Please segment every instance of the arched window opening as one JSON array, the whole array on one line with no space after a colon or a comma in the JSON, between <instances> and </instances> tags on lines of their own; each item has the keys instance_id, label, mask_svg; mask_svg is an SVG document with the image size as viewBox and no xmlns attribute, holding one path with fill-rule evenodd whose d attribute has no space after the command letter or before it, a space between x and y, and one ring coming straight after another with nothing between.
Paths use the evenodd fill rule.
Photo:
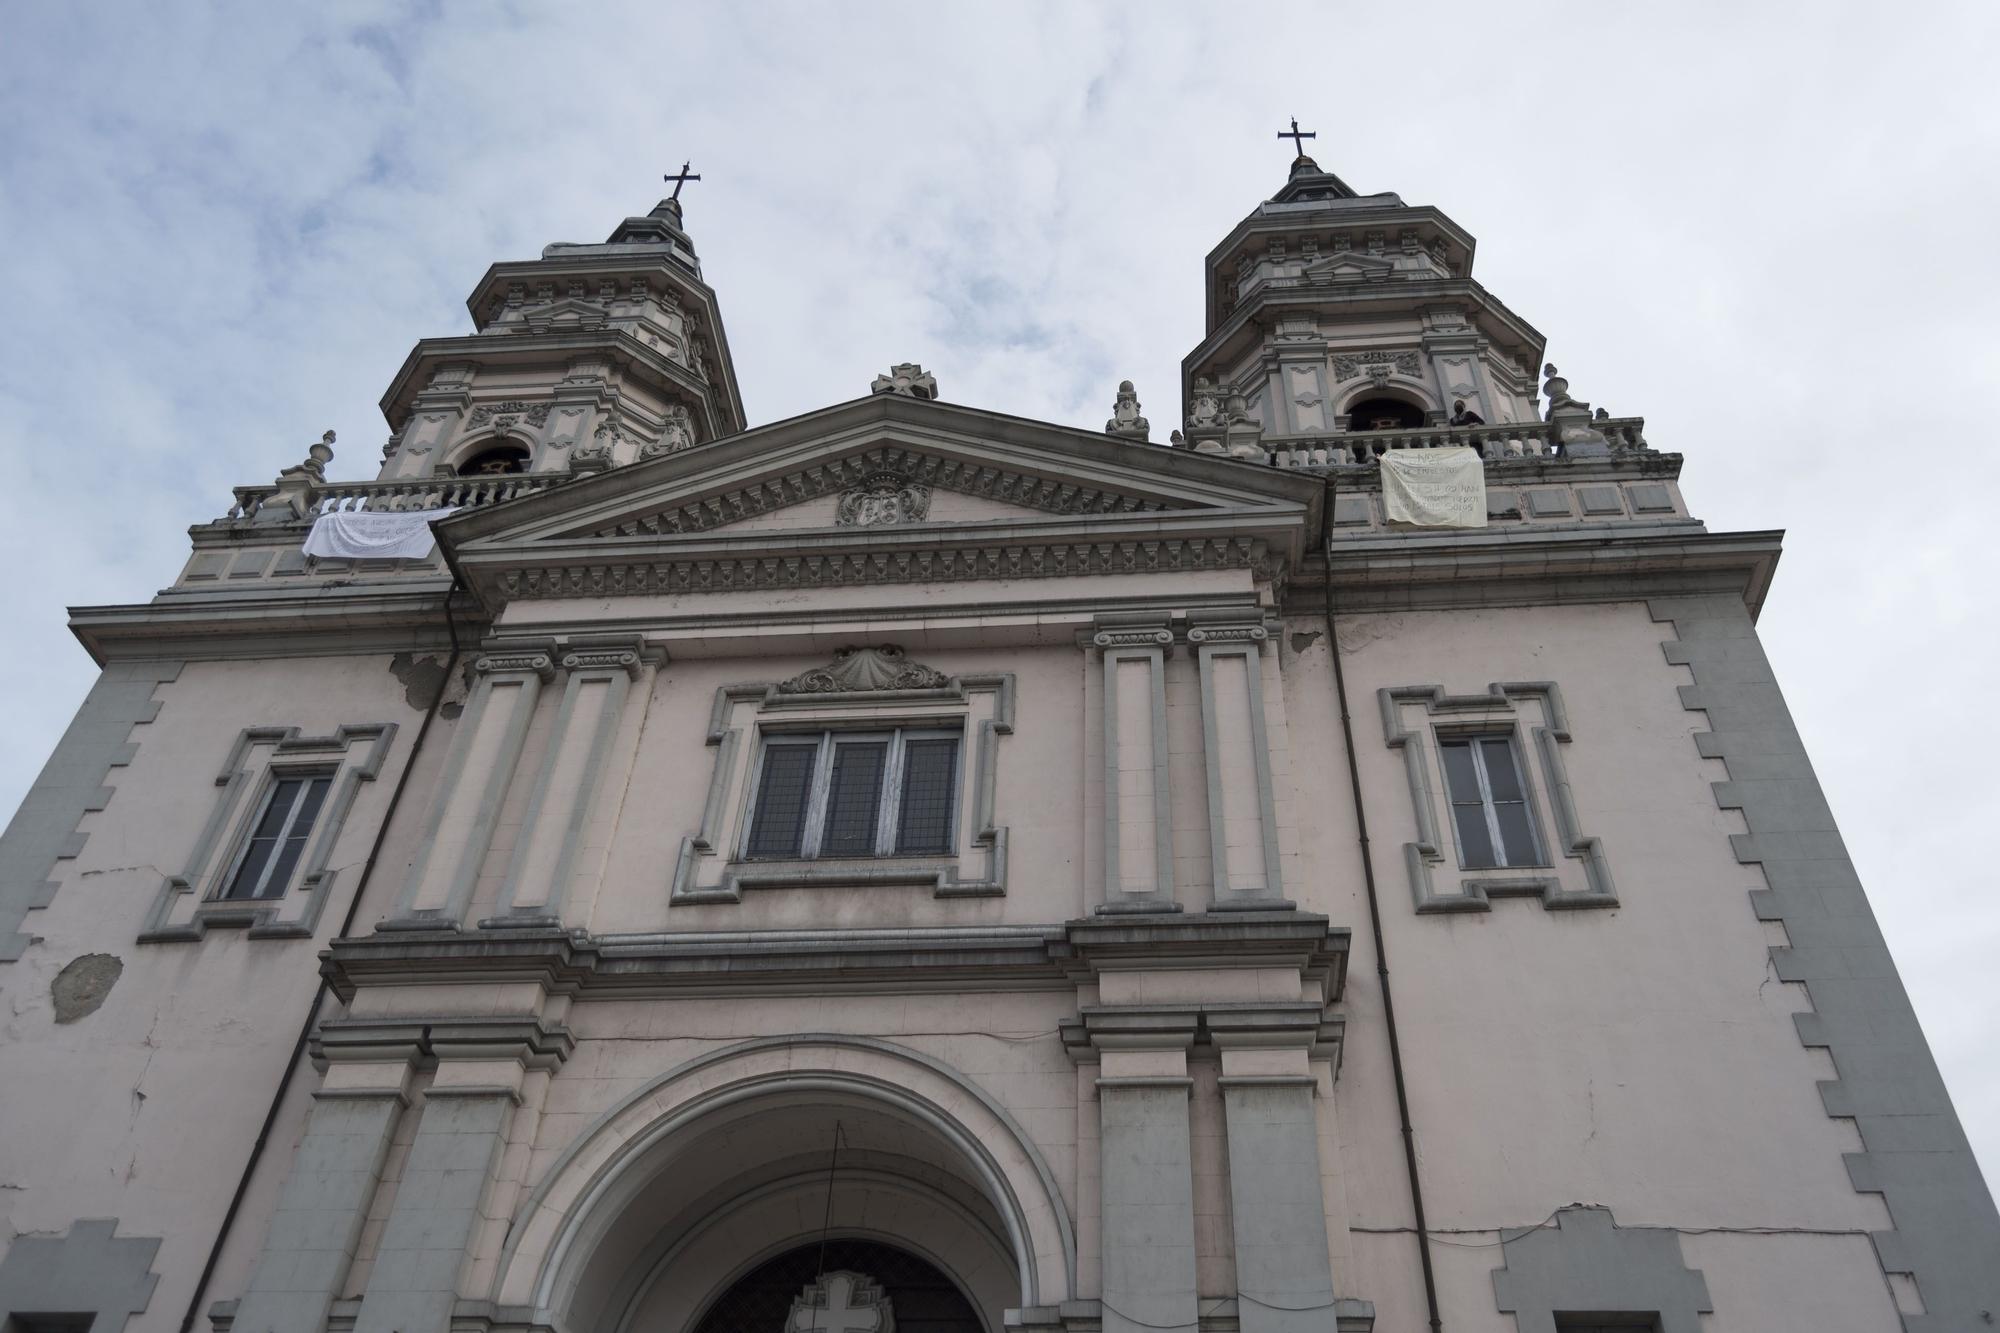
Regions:
<instances>
[{"instance_id":1,"label":"arched window opening","mask_svg":"<svg viewBox=\"0 0 2000 1333\"><path fill-rule=\"evenodd\" d=\"M458 475L464 477L518 474L526 472L530 456L527 449L517 445L505 444L487 448L473 455L460 464L457 470Z\"/></svg>"},{"instance_id":2,"label":"arched window opening","mask_svg":"<svg viewBox=\"0 0 2000 1333\"><path fill-rule=\"evenodd\" d=\"M1425 414L1421 408L1397 398L1381 396L1365 399L1353 405L1348 414L1348 430L1353 431L1375 431L1416 429L1425 425Z\"/></svg>"}]
</instances>

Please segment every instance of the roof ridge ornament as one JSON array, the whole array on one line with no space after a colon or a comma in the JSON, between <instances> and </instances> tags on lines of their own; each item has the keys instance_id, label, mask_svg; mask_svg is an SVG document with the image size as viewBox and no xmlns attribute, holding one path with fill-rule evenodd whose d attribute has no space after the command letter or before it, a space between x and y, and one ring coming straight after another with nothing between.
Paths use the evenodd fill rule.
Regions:
<instances>
[{"instance_id":1,"label":"roof ridge ornament","mask_svg":"<svg viewBox=\"0 0 2000 1333\"><path fill-rule=\"evenodd\" d=\"M775 686L779 694L815 694L931 690L949 687L949 677L933 668L909 661L899 645L843 647L830 664L806 671Z\"/></svg>"},{"instance_id":2,"label":"roof ridge ornament","mask_svg":"<svg viewBox=\"0 0 2000 1333\"><path fill-rule=\"evenodd\" d=\"M903 363L892 366L886 375L877 375L871 385L871 394L887 394L934 401L939 397L936 378L925 372L919 363Z\"/></svg>"}]
</instances>

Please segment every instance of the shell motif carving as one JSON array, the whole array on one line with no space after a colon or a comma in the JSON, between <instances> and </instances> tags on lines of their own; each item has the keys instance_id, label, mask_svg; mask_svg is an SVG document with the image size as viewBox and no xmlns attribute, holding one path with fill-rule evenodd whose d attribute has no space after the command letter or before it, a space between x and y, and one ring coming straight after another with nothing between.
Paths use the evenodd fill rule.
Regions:
<instances>
[{"instance_id":1,"label":"shell motif carving","mask_svg":"<svg viewBox=\"0 0 2000 1333\"><path fill-rule=\"evenodd\" d=\"M779 693L798 694L923 690L945 688L950 682L945 674L927 666L909 661L899 646L884 645L877 647L850 647L841 649L832 663L809 670L776 686Z\"/></svg>"}]
</instances>

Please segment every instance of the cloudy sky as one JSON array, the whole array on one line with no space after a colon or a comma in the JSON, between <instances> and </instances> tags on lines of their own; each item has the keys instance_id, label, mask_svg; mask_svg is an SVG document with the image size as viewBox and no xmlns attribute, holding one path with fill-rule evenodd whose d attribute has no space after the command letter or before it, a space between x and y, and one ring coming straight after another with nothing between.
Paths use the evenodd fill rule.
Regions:
<instances>
[{"instance_id":1,"label":"cloudy sky","mask_svg":"<svg viewBox=\"0 0 2000 1333\"><path fill-rule=\"evenodd\" d=\"M15 647L0 659L0 806L13 809L93 675L64 626L64 605L143 601L180 567L188 524L221 515L233 484L267 481L330 426L340 433L335 478L371 477L386 429L374 402L416 338L467 329L464 295L491 260L532 257L549 240L594 240L659 197L659 173L694 158L687 217L722 309L753 424L856 396L891 361L921 360L951 400L1096 428L1128 376L1157 424L1173 419L1179 359L1200 337L1201 257L1282 178L1290 157L1273 134L1291 114L1319 132L1314 154L1356 187L1441 206L1479 238L1478 276L1540 330L1579 397L1646 420L1653 446L1686 454L1685 492L1713 529L1787 528L1787 551L1761 627L1990 1180L2000 1178L2000 919L1988 842L2000 813L2000 712L1977 691L1995 662L1994 419L2000 404L1994 217L2000 194L2000 6L1728 4L966 5L78 5L14 0L0 52L0 249L8 309L0 320L0 552L12 574L0 592Z\"/></svg>"}]
</instances>

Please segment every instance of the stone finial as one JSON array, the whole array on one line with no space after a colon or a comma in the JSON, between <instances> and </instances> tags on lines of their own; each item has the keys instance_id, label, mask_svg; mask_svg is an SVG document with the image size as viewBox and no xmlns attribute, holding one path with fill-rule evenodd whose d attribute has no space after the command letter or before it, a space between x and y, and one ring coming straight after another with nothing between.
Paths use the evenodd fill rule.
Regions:
<instances>
[{"instance_id":1,"label":"stone finial","mask_svg":"<svg viewBox=\"0 0 2000 1333\"><path fill-rule=\"evenodd\" d=\"M1240 391L1231 391L1227 396L1223 414L1226 420L1224 451L1233 457L1262 462L1266 456L1262 444L1263 427L1249 410L1246 396Z\"/></svg>"},{"instance_id":2,"label":"stone finial","mask_svg":"<svg viewBox=\"0 0 2000 1333\"><path fill-rule=\"evenodd\" d=\"M927 400L935 400L939 397L936 379L916 363L903 363L891 367L889 374L877 376L871 384L871 392L875 394L890 394Z\"/></svg>"},{"instance_id":3,"label":"stone finial","mask_svg":"<svg viewBox=\"0 0 2000 1333\"><path fill-rule=\"evenodd\" d=\"M1197 376L1192 382L1185 421L1186 433L1177 446L1205 453L1222 453L1226 451L1223 441L1228 424L1224 403L1224 397L1212 380L1205 376Z\"/></svg>"},{"instance_id":4,"label":"stone finial","mask_svg":"<svg viewBox=\"0 0 2000 1333\"><path fill-rule=\"evenodd\" d=\"M1149 441L1150 422L1141 414L1139 401L1132 381L1124 380L1119 383L1112 418L1107 421L1105 429L1108 434L1139 442Z\"/></svg>"},{"instance_id":5,"label":"stone finial","mask_svg":"<svg viewBox=\"0 0 2000 1333\"><path fill-rule=\"evenodd\" d=\"M1603 456L1610 452L1609 441L1603 433L1592 425L1591 404L1571 397L1567 381L1551 362L1544 366L1545 380L1544 390L1549 402L1545 418L1554 428L1555 440L1565 457Z\"/></svg>"},{"instance_id":6,"label":"stone finial","mask_svg":"<svg viewBox=\"0 0 2000 1333\"><path fill-rule=\"evenodd\" d=\"M330 428L324 432L320 441L309 447L308 457L297 466L311 475L315 481L324 482L324 465L334 457L333 445L336 439L336 432Z\"/></svg>"},{"instance_id":7,"label":"stone finial","mask_svg":"<svg viewBox=\"0 0 2000 1333\"><path fill-rule=\"evenodd\" d=\"M335 431L330 429L324 432L320 440L309 447L308 456L299 463L282 471L275 480L276 492L261 501L254 517L256 522L285 522L303 519L309 515L317 498L317 488L325 483L325 466L334 456Z\"/></svg>"}]
</instances>

